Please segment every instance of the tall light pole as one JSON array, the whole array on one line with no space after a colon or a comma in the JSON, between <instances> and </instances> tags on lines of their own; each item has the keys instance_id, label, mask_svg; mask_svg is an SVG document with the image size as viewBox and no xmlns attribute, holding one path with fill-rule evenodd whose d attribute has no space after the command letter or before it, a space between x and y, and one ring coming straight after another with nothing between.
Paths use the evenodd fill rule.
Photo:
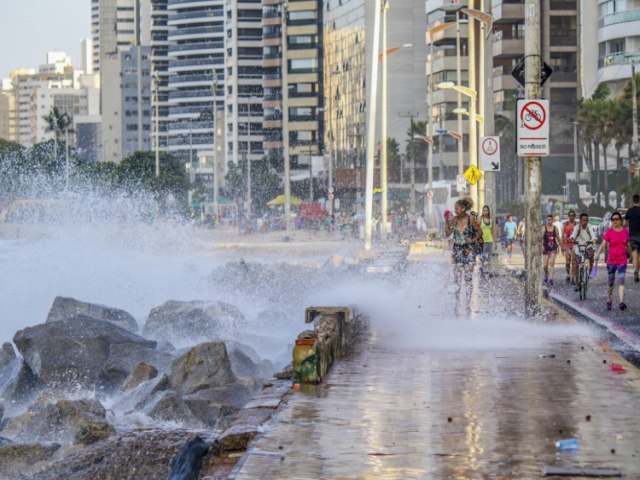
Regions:
<instances>
[{"instance_id":1,"label":"tall light pole","mask_svg":"<svg viewBox=\"0 0 640 480\"><path fill-rule=\"evenodd\" d=\"M217 101L216 97L217 91L217 73L214 66L212 72L212 95L213 101L212 130L213 138L212 136L213 156L213 191L214 217L217 221L218 211L219 180L218 171L219 159L218 155L217 128Z\"/></svg>"},{"instance_id":2,"label":"tall light pole","mask_svg":"<svg viewBox=\"0 0 640 480\"><path fill-rule=\"evenodd\" d=\"M381 237L383 241L387 241L388 205L388 170L387 147L387 64L387 17L389 8L389 4L388 0L383 0L382 9L382 85L382 103L381 107L382 111L381 128L381 164L380 168L381 196Z\"/></svg>"},{"instance_id":3,"label":"tall light pole","mask_svg":"<svg viewBox=\"0 0 640 480\"><path fill-rule=\"evenodd\" d=\"M154 73L154 88L155 110L155 176L159 178L160 170L159 142L159 84L159 76L157 70Z\"/></svg>"},{"instance_id":4,"label":"tall light pole","mask_svg":"<svg viewBox=\"0 0 640 480\"><path fill-rule=\"evenodd\" d=\"M69 126L65 127L65 190L68 191L69 187L69 176L70 172L69 157L68 134L68 127Z\"/></svg>"},{"instance_id":5,"label":"tall light pole","mask_svg":"<svg viewBox=\"0 0 640 480\"><path fill-rule=\"evenodd\" d=\"M251 120L252 116L251 113L252 101L258 97L252 96L248 100L248 126L247 159L247 212L250 218L251 217L252 209L252 204L251 189L252 185L251 168Z\"/></svg>"},{"instance_id":6,"label":"tall light pole","mask_svg":"<svg viewBox=\"0 0 640 480\"><path fill-rule=\"evenodd\" d=\"M288 103L289 99L288 90L288 72L287 49L287 14L288 4L286 0L282 2L282 24L281 28L282 38L282 96L283 146L284 176L284 189L285 201L284 206L285 224L286 232L290 231L291 227L290 209L291 204L290 168L289 145L289 118Z\"/></svg>"},{"instance_id":7,"label":"tall light pole","mask_svg":"<svg viewBox=\"0 0 640 480\"><path fill-rule=\"evenodd\" d=\"M540 30L541 18L540 0L526 0L525 11L525 99L540 99ZM540 276L542 264L539 252L539 239L537 235L525 235L525 269L526 273L525 292L525 313L530 316L539 314L541 310L542 293ZM527 157L526 165L525 202L525 215L527 228L532 231L541 225L541 156Z\"/></svg>"},{"instance_id":8,"label":"tall light pole","mask_svg":"<svg viewBox=\"0 0 640 480\"><path fill-rule=\"evenodd\" d=\"M367 103L368 119L367 150L365 202L365 250L371 250L372 234L373 187L374 167L375 132L376 128L376 107L378 72L378 53L380 34L381 0L374 0L374 19L373 42L371 65L371 87L369 99Z\"/></svg>"},{"instance_id":9,"label":"tall light pole","mask_svg":"<svg viewBox=\"0 0 640 480\"><path fill-rule=\"evenodd\" d=\"M476 108L477 93L474 89L454 84L451 82L442 82L436 87L443 89L452 89L457 91L468 97L469 97L469 149L470 165L477 167L477 129L475 124L477 119ZM472 203L477 206L478 201L477 192L477 188L471 188L470 190Z\"/></svg>"},{"instance_id":10,"label":"tall light pole","mask_svg":"<svg viewBox=\"0 0 640 480\"><path fill-rule=\"evenodd\" d=\"M479 71L479 88L477 89L478 95L479 113L483 118L485 114L485 87L486 79L490 78L485 71L485 53L486 39L490 34L493 22L493 17L484 12L484 0L480 0L480 10L476 10L471 8L465 8L461 10L472 18L479 21L483 30L487 32L486 35L480 33L480 44L478 48L480 69L476 69L475 54L475 39L475 25L473 21L469 21L469 43L470 47L469 66L469 87L476 90L476 71ZM483 174L478 183L478 212L482 208L485 202L485 180ZM484 121L478 125L480 130L479 135L484 137Z\"/></svg>"},{"instance_id":11,"label":"tall light pole","mask_svg":"<svg viewBox=\"0 0 640 480\"><path fill-rule=\"evenodd\" d=\"M576 185L578 184L579 178L579 171L578 148L578 121L572 122L573 126L574 134L574 172ZM567 191L567 198L569 195Z\"/></svg>"},{"instance_id":12,"label":"tall light pole","mask_svg":"<svg viewBox=\"0 0 640 480\"><path fill-rule=\"evenodd\" d=\"M411 43L404 44L400 47L395 47L387 49L387 40L386 42L387 30L386 24L388 5L388 0L384 0L383 10L382 47L382 51L379 57L382 64L382 73L381 138L381 169L380 173L381 177L381 202L382 224L381 235L383 241L387 239L388 231L388 153L387 149L388 135L387 131L388 107L387 86L388 82L387 65L387 60L389 55L403 48L409 48L413 46Z\"/></svg>"},{"instance_id":13,"label":"tall light pole","mask_svg":"<svg viewBox=\"0 0 640 480\"><path fill-rule=\"evenodd\" d=\"M632 136L633 152L634 158L638 153L638 121L637 96L636 73L635 64L631 62L631 76L632 98ZM636 167L634 171L634 176L637 178L640 174L640 170L636 163Z\"/></svg>"},{"instance_id":14,"label":"tall light pole","mask_svg":"<svg viewBox=\"0 0 640 480\"><path fill-rule=\"evenodd\" d=\"M459 26L459 22L447 22L436 26L428 30L427 35L427 40L430 45L429 64L429 96L427 122L427 130L426 135L430 140L428 143L428 186L427 198L428 202L428 211L430 222L433 212L433 203L432 199L433 193L433 129L432 121L433 101L434 88L433 69L434 41L433 36L437 33L445 30L454 26ZM440 147L440 175L441 179L443 166L442 161L441 144ZM459 49L457 52L457 60L459 63ZM442 136L440 136L440 141L442 140Z\"/></svg>"}]
</instances>

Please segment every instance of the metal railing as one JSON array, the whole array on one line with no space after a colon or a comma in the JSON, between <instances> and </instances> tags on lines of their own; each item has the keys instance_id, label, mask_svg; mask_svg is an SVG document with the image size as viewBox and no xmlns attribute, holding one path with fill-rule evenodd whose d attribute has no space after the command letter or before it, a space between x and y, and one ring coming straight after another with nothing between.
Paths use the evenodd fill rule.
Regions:
<instances>
[{"instance_id":1,"label":"metal railing","mask_svg":"<svg viewBox=\"0 0 640 480\"><path fill-rule=\"evenodd\" d=\"M640 20L640 9L636 9L632 10L614 13L605 16L599 19L598 23L599 29L604 27L621 23L636 21Z\"/></svg>"}]
</instances>

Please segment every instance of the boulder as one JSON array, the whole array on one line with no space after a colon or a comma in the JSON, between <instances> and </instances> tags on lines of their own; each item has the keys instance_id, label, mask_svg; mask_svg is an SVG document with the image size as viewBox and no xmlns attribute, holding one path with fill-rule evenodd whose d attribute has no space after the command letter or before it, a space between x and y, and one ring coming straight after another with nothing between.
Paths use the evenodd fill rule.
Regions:
<instances>
[{"instance_id":1,"label":"boulder","mask_svg":"<svg viewBox=\"0 0 640 480\"><path fill-rule=\"evenodd\" d=\"M140 359L136 362L131 362L131 370L139 362L147 351L155 348L155 343L105 321L82 315L78 315L70 318L29 327L17 332L14 337L14 342L23 357L24 361L39 380L50 386L64 386L76 390L83 387L88 388L103 387L109 389L119 386L130 371L114 379L104 367L115 361L111 352L129 350L128 356Z\"/></svg>"},{"instance_id":2,"label":"boulder","mask_svg":"<svg viewBox=\"0 0 640 480\"><path fill-rule=\"evenodd\" d=\"M58 296L55 299L49 311L46 321L47 323L67 319L79 315L84 315L111 323L130 332L137 333L139 329L137 322L133 316L127 312L123 310L98 304L84 302L71 298Z\"/></svg>"},{"instance_id":3,"label":"boulder","mask_svg":"<svg viewBox=\"0 0 640 480\"><path fill-rule=\"evenodd\" d=\"M211 342L198 345L190 349L173 362L169 378L172 389L186 395L199 391L213 388L235 382L236 378L231 368L225 344L221 342Z\"/></svg>"},{"instance_id":4,"label":"boulder","mask_svg":"<svg viewBox=\"0 0 640 480\"><path fill-rule=\"evenodd\" d=\"M105 422L106 416L106 410L97 400L85 399L78 400L60 400L53 404L49 404L40 410L35 410L32 406L27 412L10 419L2 430L3 435L17 442L23 442L27 441L71 443L79 431L84 427L95 422Z\"/></svg>"},{"instance_id":5,"label":"boulder","mask_svg":"<svg viewBox=\"0 0 640 480\"><path fill-rule=\"evenodd\" d=\"M90 422L80 426L74 437L74 443L84 445L90 445L102 440L104 440L112 436L116 435L116 431L114 427L107 422Z\"/></svg>"},{"instance_id":6,"label":"boulder","mask_svg":"<svg viewBox=\"0 0 640 480\"><path fill-rule=\"evenodd\" d=\"M17 357L13 345L9 342L4 342L0 350L0 369L10 366Z\"/></svg>"},{"instance_id":7,"label":"boulder","mask_svg":"<svg viewBox=\"0 0 640 480\"><path fill-rule=\"evenodd\" d=\"M20 361L16 366L14 371L11 375L2 393L2 397L7 400L13 402L23 402L28 401L40 390L46 386L34 373L26 362Z\"/></svg>"},{"instance_id":8,"label":"boulder","mask_svg":"<svg viewBox=\"0 0 640 480\"><path fill-rule=\"evenodd\" d=\"M201 391L194 394L185 396L182 398L189 408L195 417L207 427L215 427L220 419L227 416L235 414L239 411L239 408L234 406L220 403L206 395L207 391Z\"/></svg>"},{"instance_id":9,"label":"boulder","mask_svg":"<svg viewBox=\"0 0 640 480\"><path fill-rule=\"evenodd\" d=\"M173 355L167 352L160 352L152 348L141 347L133 348L127 344L115 344L110 346L109 358L101 373L99 381L101 385L121 385L140 363L144 363L161 372L168 372L174 359Z\"/></svg>"},{"instance_id":10,"label":"boulder","mask_svg":"<svg viewBox=\"0 0 640 480\"><path fill-rule=\"evenodd\" d=\"M135 367L129 376L125 381L122 388L123 391L130 390L136 387L142 383L146 381L150 380L154 378L158 375L158 370L154 367L144 362L141 362Z\"/></svg>"},{"instance_id":11,"label":"boulder","mask_svg":"<svg viewBox=\"0 0 640 480\"><path fill-rule=\"evenodd\" d=\"M246 321L239 309L233 305L223 302L183 301L169 301L151 310L144 326L143 333L146 337L161 340L161 339L173 342L192 343L196 341L227 338L237 331L238 325Z\"/></svg>"},{"instance_id":12,"label":"boulder","mask_svg":"<svg viewBox=\"0 0 640 480\"><path fill-rule=\"evenodd\" d=\"M33 478L27 475L37 463L53 459L53 455L59 450L61 445L57 444L45 444L32 443L26 444L6 443L0 445L0 470L3 479L16 478Z\"/></svg>"},{"instance_id":13,"label":"boulder","mask_svg":"<svg viewBox=\"0 0 640 480\"><path fill-rule=\"evenodd\" d=\"M253 348L240 342L226 342L229 358L233 372L237 377L251 376L255 378L263 379L270 378L275 371L272 363L268 360L262 360Z\"/></svg>"},{"instance_id":14,"label":"boulder","mask_svg":"<svg viewBox=\"0 0 640 480\"><path fill-rule=\"evenodd\" d=\"M157 394L155 399L146 406L142 412L154 420L176 422L186 426L197 427L202 427L202 423L194 416L189 407L176 392L166 391Z\"/></svg>"}]
</instances>

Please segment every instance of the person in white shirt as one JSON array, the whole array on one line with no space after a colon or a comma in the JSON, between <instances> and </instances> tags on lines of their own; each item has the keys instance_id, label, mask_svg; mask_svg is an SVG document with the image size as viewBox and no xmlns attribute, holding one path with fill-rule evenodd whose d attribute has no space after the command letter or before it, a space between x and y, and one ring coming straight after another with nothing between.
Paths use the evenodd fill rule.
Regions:
<instances>
[{"instance_id":1,"label":"person in white shirt","mask_svg":"<svg viewBox=\"0 0 640 480\"><path fill-rule=\"evenodd\" d=\"M561 246L562 244L562 239L563 225L558 214L554 218L553 226L554 226L558 229L559 235L559 239Z\"/></svg>"},{"instance_id":2,"label":"person in white shirt","mask_svg":"<svg viewBox=\"0 0 640 480\"><path fill-rule=\"evenodd\" d=\"M590 241L591 243L592 249L587 249L586 254L590 269L593 269L595 243L597 236L593 227L589 223L589 215L585 213L580 213L580 221L576 224L570 237L574 242L573 278L577 278L578 266L581 255L580 247L585 247Z\"/></svg>"}]
</instances>

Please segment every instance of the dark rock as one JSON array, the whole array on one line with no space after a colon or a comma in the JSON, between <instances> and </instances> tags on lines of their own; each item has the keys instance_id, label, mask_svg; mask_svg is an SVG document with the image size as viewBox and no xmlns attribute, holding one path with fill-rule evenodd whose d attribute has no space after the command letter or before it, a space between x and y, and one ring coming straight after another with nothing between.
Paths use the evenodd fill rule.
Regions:
<instances>
[{"instance_id":1,"label":"dark rock","mask_svg":"<svg viewBox=\"0 0 640 480\"><path fill-rule=\"evenodd\" d=\"M234 424L223 432L217 443L218 447L224 452L237 451L244 451L252 440L258 433L258 428L256 425L240 424Z\"/></svg>"},{"instance_id":2,"label":"dark rock","mask_svg":"<svg viewBox=\"0 0 640 480\"><path fill-rule=\"evenodd\" d=\"M47 323L71 318L77 315L85 315L97 319L106 321L131 332L138 333L138 324L134 317L127 312L123 310L102 305L83 302L72 298L60 297L55 298L53 303L49 311L46 321Z\"/></svg>"},{"instance_id":3,"label":"dark rock","mask_svg":"<svg viewBox=\"0 0 640 480\"><path fill-rule=\"evenodd\" d=\"M118 378L119 382L111 383L108 375L102 376L105 365L109 363L112 349L117 350L116 346L133 351L140 349L155 349L155 343L105 321L81 315L71 318L29 327L17 332L14 337L14 342L25 361L37 378L48 385L60 385L75 389L79 387L93 388L98 387L113 388L121 383L125 378Z\"/></svg>"},{"instance_id":4,"label":"dark rock","mask_svg":"<svg viewBox=\"0 0 640 480\"><path fill-rule=\"evenodd\" d=\"M158 393L153 401L147 404L143 411L147 415L155 420L178 422L183 425L195 427L201 427L202 423L194 416L188 405L184 402L180 396L173 392L168 391Z\"/></svg>"},{"instance_id":5,"label":"dark rock","mask_svg":"<svg viewBox=\"0 0 640 480\"><path fill-rule=\"evenodd\" d=\"M231 368L225 344L221 342L199 344L189 350L173 362L170 375L170 382L173 389L183 394L188 394L235 382L236 378Z\"/></svg>"},{"instance_id":6,"label":"dark rock","mask_svg":"<svg viewBox=\"0 0 640 480\"><path fill-rule=\"evenodd\" d=\"M176 456L172 460L170 465L171 469L169 475L168 480L198 480L199 474L202 467L203 459L209 449L209 445L198 436L183 445Z\"/></svg>"},{"instance_id":7,"label":"dark rock","mask_svg":"<svg viewBox=\"0 0 640 480\"><path fill-rule=\"evenodd\" d=\"M120 480L128 479L142 480L167 479L170 471L170 463L184 444L198 435L211 445L213 439L209 439L206 432L193 431L181 429L171 429L166 427L160 428L152 428L138 429L118 435L69 453L63 458L48 465L29 477L29 480L86 480L103 479Z\"/></svg>"},{"instance_id":8,"label":"dark rock","mask_svg":"<svg viewBox=\"0 0 640 480\"><path fill-rule=\"evenodd\" d=\"M102 371L99 380L100 385L121 385L129 376L141 362L154 367L157 371L168 372L174 357L169 353L157 351L151 348L140 347L134 348L127 344L115 344L110 347L109 358Z\"/></svg>"},{"instance_id":9,"label":"dark rock","mask_svg":"<svg viewBox=\"0 0 640 480\"><path fill-rule=\"evenodd\" d=\"M208 427L215 427L221 418L235 414L239 411L238 407L217 402L207 396L206 391L201 391L194 394L186 396L182 398L193 414L198 420Z\"/></svg>"},{"instance_id":10,"label":"dark rock","mask_svg":"<svg viewBox=\"0 0 640 480\"><path fill-rule=\"evenodd\" d=\"M0 423L1 425L4 413L4 405L2 404L0 404Z\"/></svg>"},{"instance_id":11,"label":"dark rock","mask_svg":"<svg viewBox=\"0 0 640 480\"><path fill-rule=\"evenodd\" d=\"M240 377L249 376L262 379L270 378L273 374L275 369L270 361L261 359L257 352L250 346L239 342L229 341L226 344L232 369L236 376Z\"/></svg>"},{"instance_id":12,"label":"dark rock","mask_svg":"<svg viewBox=\"0 0 640 480\"><path fill-rule=\"evenodd\" d=\"M78 432L83 426L96 422L105 422L106 412L103 406L97 400L83 399L81 400L61 400L53 404L49 404L39 411L32 406L26 413L11 418L3 428L2 434L16 441L30 441L71 443Z\"/></svg>"},{"instance_id":13,"label":"dark rock","mask_svg":"<svg viewBox=\"0 0 640 480\"><path fill-rule=\"evenodd\" d=\"M74 437L74 443L84 445L89 445L106 439L112 436L116 435L116 430L112 425L106 422L91 422L81 426L80 427Z\"/></svg>"},{"instance_id":14,"label":"dark rock","mask_svg":"<svg viewBox=\"0 0 640 480\"><path fill-rule=\"evenodd\" d=\"M39 462L50 460L53 456L60 448L60 444L36 444L32 443L26 444L10 443L0 444L0 471L3 479L14 478L31 478L27 475L33 468L33 466Z\"/></svg>"},{"instance_id":15,"label":"dark rock","mask_svg":"<svg viewBox=\"0 0 640 480\"><path fill-rule=\"evenodd\" d=\"M122 386L123 391L129 390L134 388L146 381L150 380L154 378L158 375L158 371L155 367L144 362L141 362L135 367L129 376L124 383L123 388Z\"/></svg>"},{"instance_id":16,"label":"dark rock","mask_svg":"<svg viewBox=\"0 0 640 480\"><path fill-rule=\"evenodd\" d=\"M0 370L10 365L17 357L13 346L9 341L2 344L0 352Z\"/></svg>"},{"instance_id":17,"label":"dark rock","mask_svg":"<svg viewBox=\"0 0 640 480\"><path fill-rule=\"evenodd\" d=\"M13 374L6 386L2 395L4 398L13 402L22 402L30 400L37 392L46 386L34 373L30 367L23 361L20 362L17 366L17 373Z\"/></svg>"},{"instance_id":18,"label":"dark rock","mask_svg":"<svg viewBox=\"0 0 640 480\"><path fill-rule=\"evenodd\" d=\"M8 444L14 443L13 441L7 438L1 437L0 438L0 447L5 445Z\"/></svg>"},{"instance_id":19,"label":"dark rock","mask_svg":"<svg viewBox=\"0 0 640 480\"><path fill-rule=\"evenodd\" d=\"M187 342L191 343L208 339L218 339L225 338L237 331L238 325L246 321L239 309L231 304L220 302L189 301L185 302L175 301L169 301L158 307L152 309L145 323L143 332L145 336L159 340L163 339L173 342Z\"/></svg>"}]
</instances>

